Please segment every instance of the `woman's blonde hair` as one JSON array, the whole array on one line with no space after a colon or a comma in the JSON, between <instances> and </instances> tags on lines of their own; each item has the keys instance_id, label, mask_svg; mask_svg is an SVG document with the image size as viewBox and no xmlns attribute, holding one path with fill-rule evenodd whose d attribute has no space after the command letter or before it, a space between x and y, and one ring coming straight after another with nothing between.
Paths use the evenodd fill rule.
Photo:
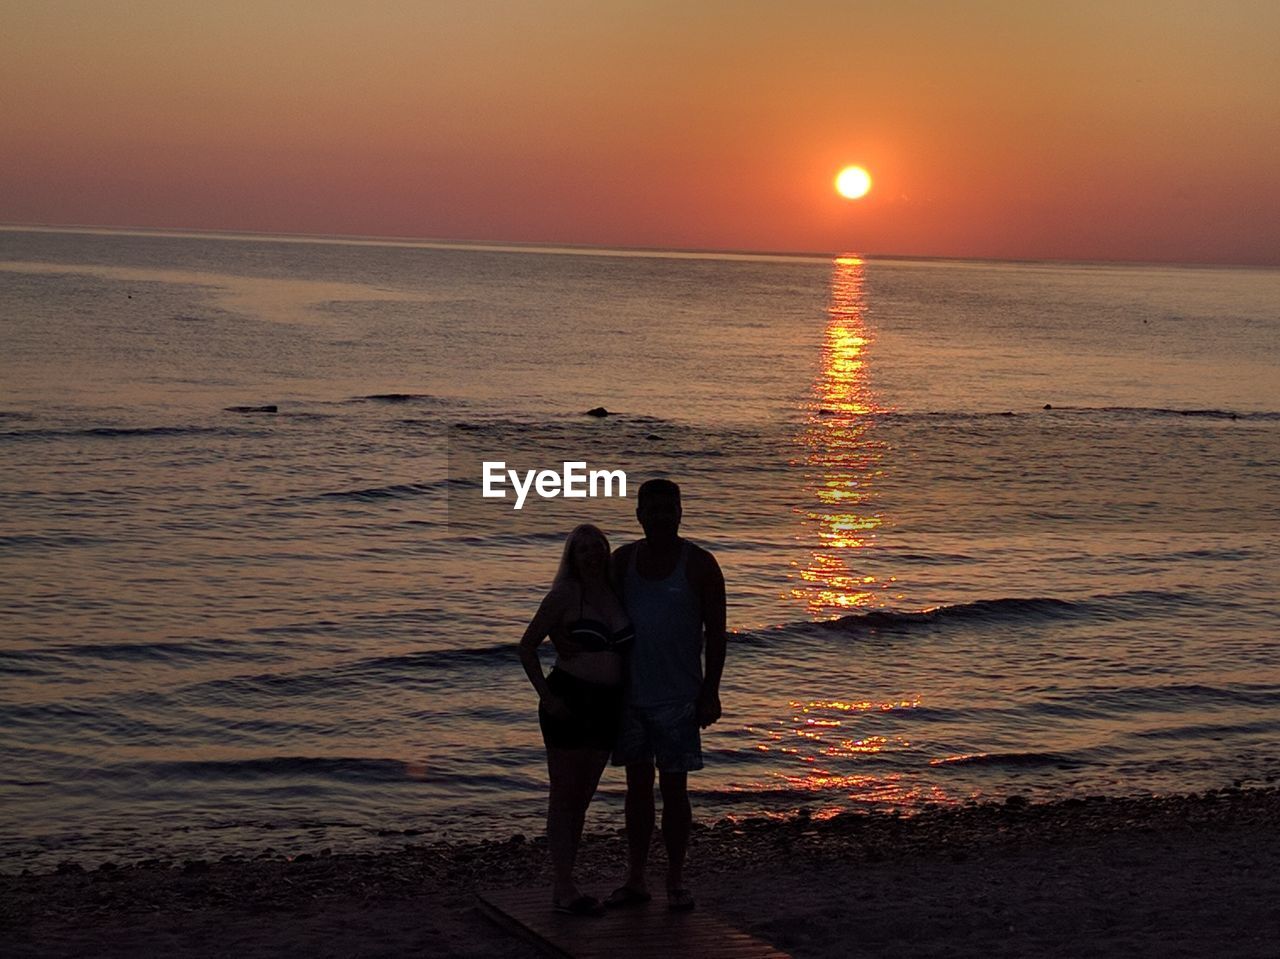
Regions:
<instances>
[{"instance_id":1,"label":"woman's blonde hair","mask_svg":"<svg viewBox=\"0 0 1280 959\"><path fill-rule=\"evenodd\" d=\"M583 523L574 528L568 535L565 541L559 565L552 584L553 588L571 583L582 584L573 560L573 552L578 542L588 537L598 538L605 545L606 555L609 551L609 542L603 531L593 524Z\"/></svg>"}]
</instances>

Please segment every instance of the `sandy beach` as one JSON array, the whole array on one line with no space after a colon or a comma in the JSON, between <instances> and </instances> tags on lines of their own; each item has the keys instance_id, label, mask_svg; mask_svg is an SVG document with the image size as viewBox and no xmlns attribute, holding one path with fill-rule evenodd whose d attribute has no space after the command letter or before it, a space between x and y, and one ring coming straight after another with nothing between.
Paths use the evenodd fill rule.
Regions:
<instances>
[{"instance_id":1,"label":"sandy beach","mask_svg":"<svg viewBox=\"0 0 1280 959\"><path fill-rule=\"evenodd\" d=\"M1045 804L1010 802L929 811L913 816L846 814L827 819L725 821L695 830L690 875L701 905L795 956L1082 956L1276 955L1280 925L1280 789L1225 789L1189 796L1073 799ZM546 882L546 850L540 837L513 836L509 841L466 845L414 845L379 855L335 855L324 850L209 862L65 863L54 873L0 877L5 951L12 956L380 956L405 955L526 957L538 953L494 926L475 909L475 890ZM580 872L586 887L602 895L611 888L624 852L619 834L594 834L586 840Z\"/></svg>"}]
</instances>

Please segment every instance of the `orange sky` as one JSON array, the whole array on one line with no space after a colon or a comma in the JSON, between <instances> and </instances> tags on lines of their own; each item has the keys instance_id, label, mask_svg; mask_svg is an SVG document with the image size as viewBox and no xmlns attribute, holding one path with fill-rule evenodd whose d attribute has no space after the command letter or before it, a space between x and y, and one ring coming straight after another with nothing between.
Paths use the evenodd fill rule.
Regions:
<instances>
[{"instance_id":1,"label":"orange sky","mask_svg":"<svg viewBox=\"0 0 1280 959\"><path fill-rule=\"evenodd\" d=\"M422 0L418 2L9 0L0 14L0 223L116 225L696 248L1280 264L1280 3L1263 2L885 3ZM839 199L830 181L846 162L865 165L876 179L872 195L856 203Z\"/></svg>"}]
</instances>

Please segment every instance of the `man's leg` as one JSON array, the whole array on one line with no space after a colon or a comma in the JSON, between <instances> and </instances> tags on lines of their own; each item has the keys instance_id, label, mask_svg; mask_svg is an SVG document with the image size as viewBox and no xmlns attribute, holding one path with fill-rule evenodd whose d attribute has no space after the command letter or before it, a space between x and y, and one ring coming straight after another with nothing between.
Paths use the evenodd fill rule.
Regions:
<instances>
[{"instance_id":1,"label":"man's leg","mask_svg":"<svg viewBox=\"0 0 1280 959\"><path fill-rule=\"evenodd\" d=\"M652 761L645 761L626 765L627 788L625 803L625 818L628 843L628 856L629 868L626 886L639 892L647 891L646 871L648 855L655 821L654 780L654 767Z\"/></svg>"},{"instance_id":2,"label":"man's leg","mask_svg":"<svg viewBox=\"0 0 1280 959\"><path fill-rule=\"evenodd\" d=\"M691 807L687 790L687 772L659 771L659 782L663 800L662 831L668 859L667 888L669 892L682 889L683 866L685 861L692 821Z\"/></svg>"}]
</instances>

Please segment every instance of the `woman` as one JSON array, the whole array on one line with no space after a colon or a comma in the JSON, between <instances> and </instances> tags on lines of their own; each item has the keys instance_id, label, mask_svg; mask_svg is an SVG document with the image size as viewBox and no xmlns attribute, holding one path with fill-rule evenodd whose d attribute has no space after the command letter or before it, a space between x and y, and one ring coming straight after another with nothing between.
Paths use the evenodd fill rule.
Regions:
<instances>
[{"instance_id":1,"label":"woman","mask_svg":"<svg viewBox=\"0 0 1280 959\"><path fill-rule=\"evenodd\" d=\"M574 864L587 809L617 736L622 707L623 653L635 636L609 578L610 546L601 529L585 523L569 533L554 582L520 641L519 654L524 667L540 698L539 719L546 748L550 787L547 821L548 843L554 870L553 907L559 912L581 915L597 915L603 910L598 900L579 891L573 879ZM545 677L536 650L548 636L558 644L567 638L574 652L562 655L549 675Z\"/></svg>"}]
</instances>

